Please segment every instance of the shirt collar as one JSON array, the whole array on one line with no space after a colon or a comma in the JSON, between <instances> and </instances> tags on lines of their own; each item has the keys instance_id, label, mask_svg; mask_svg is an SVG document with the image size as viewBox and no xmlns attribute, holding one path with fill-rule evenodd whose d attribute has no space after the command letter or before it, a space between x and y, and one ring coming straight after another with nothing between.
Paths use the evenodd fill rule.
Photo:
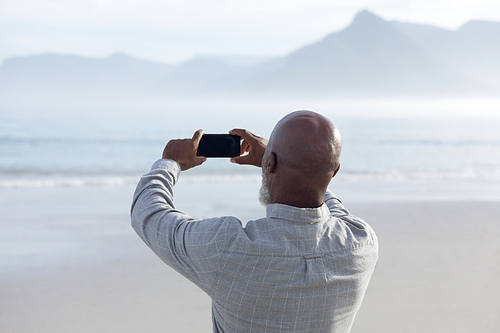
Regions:
<instances>
[{"instance_id":1,"label":"shirt collar","mask_svg":"<svg viewBox=\"0 0 500 333\"><path fill-rule=\"evenodd\" d=\"M266 206L267 217L272 218L282 219L294 222L307 223L313 224L314 223L318 223L324 221L329 218L330 214L329 210L326 204L323 203L320 207L314 208L300 208L283 204L270 204Z\"/></svg>"}]
</instances>

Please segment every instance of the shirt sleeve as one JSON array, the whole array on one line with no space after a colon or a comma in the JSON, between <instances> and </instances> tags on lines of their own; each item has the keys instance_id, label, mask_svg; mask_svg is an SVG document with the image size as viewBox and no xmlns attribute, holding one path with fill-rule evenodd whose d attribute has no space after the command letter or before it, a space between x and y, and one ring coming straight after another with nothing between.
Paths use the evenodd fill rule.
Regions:
<instances>
[{"instance_id":1,"label":"shirt sleeve","mask_svg":"<svg viewBox=\"0 0 500 333\"><path fill-rule=\"evenodd\" d=\"M324 202L328 207L330 211L330 214L336 217L342 217L340 216L350 215L349 211L345 208L343 204L339 198L335 196L335 194L329 190L327 190L325 194Z\"/></svg>"},{"instance_id":2,"label":"shirt sleeve","mask_svg":"<svg viewBox=\"0 0 500 333\"><path fill-rule=\"evenodd\" d=\"M374 231L369 224L362 219L350 213L344 206L340 199L333 194L330 190L326 190L324 202L328 207L332 216L337 218L343 222L349 229L354 243L354 239L360 240L364 240L368 243L373 245L376 253L378 250L378 240L376 235Z\"/></svg>"},{"instance_id":3,"label":"shirt sleeve","mask_svg":"<svg viewBox=\"0 0 500 333\"><path fill-rule=\"evenodd\" d=\"M140 237L154 252L157 256L170 266L196 284L205 291L210 288L213 278L213 273L217 268L217 259L221 244L224 240L224 221L231 218L221 218L198 220L176 209L174 203L173 188L180 174L180 167L175 161L163 159L156 162L148 173L141 178L134 194L131 210L131 221L134 229Z\"/></svg>"}]
</instances>

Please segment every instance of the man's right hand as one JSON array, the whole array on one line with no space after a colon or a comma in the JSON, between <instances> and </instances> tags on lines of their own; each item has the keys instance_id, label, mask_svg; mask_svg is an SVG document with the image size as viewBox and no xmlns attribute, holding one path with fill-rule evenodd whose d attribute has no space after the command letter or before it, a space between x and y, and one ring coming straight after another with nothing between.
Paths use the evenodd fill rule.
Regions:
<instances>
[{"instance_id":1,"label":"man's right hand","mask_svg":"<svg viewBox=\"0 0 500 333\"><path fill-rule=\"evenodd\" d=\"M206 157L198 156L196 154L201 138L204 134L204 131L200 129L201 130L196 131L191 139L170 140L164 149L162 156L163 159L170 159L175 161L180 165L182 172L196 166L200 165L206 161Z\"/></svg>"},{"instance_id":2,"label":"man's right hand","mask_svg":"<svg viewBox=\"0 0 500 333\"><path fill-rule=\"evenodd\" d=\"M243 141L241 145L240 152L241 156L233 157L230 161L234 163L245 165L253 165L261 168L262 161L268 142L269 141L261 137L257 136L250 132L244 129L232 129L229 133L234 135L238 135L242 137ZM244 155L243 154L248 152L248 154Z\"/></svg>"}]
</instances>

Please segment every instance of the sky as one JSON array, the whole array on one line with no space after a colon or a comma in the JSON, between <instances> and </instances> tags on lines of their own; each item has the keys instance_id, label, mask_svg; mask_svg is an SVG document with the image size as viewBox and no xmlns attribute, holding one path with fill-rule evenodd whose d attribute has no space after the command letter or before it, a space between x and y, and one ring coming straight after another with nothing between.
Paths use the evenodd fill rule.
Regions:
<instances>
[{"instance_id":1,"label":"sky","mask_svg":"<svg viewBox=\"0 0 500 333\"><path fill-rule=\"evenodd\" d=\"M24 56L49 52L101 58L120 52L143 59L169 63L177 63L197 56L222 55L282 56L306 44L312 43L333 32L341 30L351 22L357 12L366 9L385 19L433 25L452 30L471 20L500 21L500 0L389 0L381 1L359 0L219 0L136 0L0 0L0 62L9 57Z\"/></svg>"}]
</instances>

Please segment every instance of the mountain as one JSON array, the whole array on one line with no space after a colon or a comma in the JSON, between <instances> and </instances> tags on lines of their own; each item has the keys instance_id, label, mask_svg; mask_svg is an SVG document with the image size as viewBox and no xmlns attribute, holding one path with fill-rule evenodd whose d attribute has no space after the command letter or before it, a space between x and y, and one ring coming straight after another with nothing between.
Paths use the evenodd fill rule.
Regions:
<instances>
[{"instance_id":1,"label":"mountain","mask_svg":"<svg viewBox=\"0 0 500 333\"><path fill-rule=\"evenodd\" d=\"M0 68L0 88L11 90L21 89L30 90L42 90L47 91L54 90L58 91L75 90L89 92L103 89L120 90L130 90L145 89L172 72L173 66L141 60L122 54L115 54L105 59L94 59L71 55L49 54L6 59Z\"/></svg>"},{"instance_id":2,"label":"mountain","mask_svg":"<svg viewBox=\"0 0 500 333\"><path fill-rule=\"evenodd\" d=\"M450 67L467 75L477 81L481 81L498 89L500 85L500 45L500 22L472 21L462 26L458 31L449 31L429 26L396 22L391 23L397 28L413 40L425 50L436 58L445 60Z\"/></svg>"},{"instance_id":3,"label":"mountain","mask_svg":"<svg viewBox=\"0 0 500 333\"><path fill-rule=\"evenodd\" d=\"M488 89L487 85L482 85L473 78L450 66L444 59L437 57L392 24L364 10L357 15L351 25L342 31L328 35L321 41L304 47L283 58L266 65L252 79L256 87L263 86L267 89L277 87L298 93L306 89L320 95L354 95L447 94L455 92L463 92L469 90L472 81L483 89Z\"/></svg>"},{"instance_id":4,"label":"mountain","mask_svg":"<svg viewBox=\"0 0 500 333\"><path fill-rule=\"evenodd\" d=\"M500 23L493 23L488 28L476 29L465 38L462 30L469 30L466 25L456 33L451 31L429 26L388 22L367 11L362 11L356 16L351 25L342 31L330 34L320 41L302 48L285 57L274 61L252 78L256 86L277 87L296 93L301 93L339 96L354 95L392 96L397 95L421 95L434 96L460 94L494 94L500 92L500 81L491 79L500 77L498 57L489 55L499 53L493 49L500 47L500 36L496 29ZM469 57L472 52L476 57Z\"/></svg>"},{"instance_id":5,"label":"mountain","mask_svg":"<svg viewBox=\"0 0 500 333\"><path fill-rule=\"evenodd\" d=\"M222 56L199 57L176 65L156 63L137 59L123 54L117 54L105 59L91 59L82 57L50 54L8 59L0 66L0 88L4 91L51 91L55 94L65 91L79 92L106 91L129 92L145 91L161 94L213 94L291 96L349 97L370 96L386 97L399 96L498 96L500 87L500 22L470 21L455 32L432 26L384 20L368 11L360 11L349 26L342 30L328 35L321 40L303 47L283 57L273 58Z\"/></svg>"}]
</instances>

